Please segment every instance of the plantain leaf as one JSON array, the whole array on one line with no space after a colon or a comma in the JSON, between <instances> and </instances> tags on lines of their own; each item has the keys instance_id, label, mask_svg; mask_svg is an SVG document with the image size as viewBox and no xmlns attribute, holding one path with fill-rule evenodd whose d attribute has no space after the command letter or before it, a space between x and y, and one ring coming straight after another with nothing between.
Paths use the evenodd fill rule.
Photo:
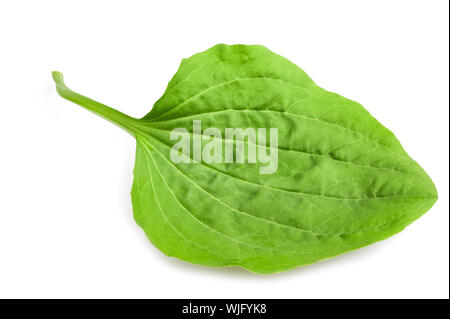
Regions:
<instances>
[{"instance_id":1,"label":"plantain leaf","mask_svg":"<svg viewBox=\"0 0 450 319\"><path fill-rule=\"evenodd\" d=\"M132 199L135 221L141 226L152 243L167 255L194 263L212 266L237 265L258 273L277 272L308 264L368 245L397 233L430 209L438 198L434 184L418 164L409 157L393 134L369 114L360 104L318 87L299 67L262 46L235 45L231 46L220 44L184 60L162 96L147 115L140 119L132 118L72 91L65 86L61 72L53 72L57 90L61 96L82 106L122 127L134 136L137 142ZM240 127L245 134L227 134ZM257 159L250 155L257 150Z\"/></svg>"}]
</instances>

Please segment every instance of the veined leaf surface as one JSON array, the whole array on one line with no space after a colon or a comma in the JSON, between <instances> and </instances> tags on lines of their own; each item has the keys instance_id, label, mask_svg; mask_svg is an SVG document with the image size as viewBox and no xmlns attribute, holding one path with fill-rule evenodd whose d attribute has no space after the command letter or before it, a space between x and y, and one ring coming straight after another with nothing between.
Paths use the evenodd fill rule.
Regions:
<instances>
[{"instance_id":1,"label":"veined leaf surface","mask_svg":"<svg viewBox=\"0 0 450 319\"><path fill-rule=\"evenodd\" d=\"M368 245L397 233L430 209L437 199L437 193L433 183L420 166L410 158L393 134L368 113L360 104L320 88L296 65L262 46L234 45L218 45L184 60L162 96L147 115L140 119L132 118L72 91L65 86L61 73L53 72L59 94L124 128L136 138L137 144L132 199L135 221L141 226L152 243L167 255L194 263L212 266L237 265L258 273L277 272L308 264ZM191 146L198 135L193 128L193 120L200 121L202 128L217 128L221 133L223 145L231 142L236 152L237 143L223 138L226 128L278 128L278 169L272 174L260 174L261 163L249 163L247 152L244 163L210 163L203 161L174 163L170 156L171 149L178 141L170 138L173 129L183 128ZM243 141L247 149L259 142L249 138ZM202 146L211 141L200 135Z\"/></svg>"}]
</instances>

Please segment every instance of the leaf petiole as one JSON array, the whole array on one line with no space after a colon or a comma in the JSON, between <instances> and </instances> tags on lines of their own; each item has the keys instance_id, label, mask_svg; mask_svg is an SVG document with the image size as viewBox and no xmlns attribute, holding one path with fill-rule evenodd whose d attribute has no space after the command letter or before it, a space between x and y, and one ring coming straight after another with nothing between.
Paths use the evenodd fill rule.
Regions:
<instances>
[{"instance_id":1,"label":"leaf petiole","mask_svg":"<svg viewBox=\"0 0 450 319\"><path fill-rule=\"evenodd\" d=\"M68 88L64 82L63 75L62 73L57 71L53 71L52 76L55 82L57 91L60 96L79 105L100 116L122 128L134 136L136 131L138 131L139 123L139 119L134 118L127 115L106 105L103 104L77 93Z\"/></svg>"}]
</instances>

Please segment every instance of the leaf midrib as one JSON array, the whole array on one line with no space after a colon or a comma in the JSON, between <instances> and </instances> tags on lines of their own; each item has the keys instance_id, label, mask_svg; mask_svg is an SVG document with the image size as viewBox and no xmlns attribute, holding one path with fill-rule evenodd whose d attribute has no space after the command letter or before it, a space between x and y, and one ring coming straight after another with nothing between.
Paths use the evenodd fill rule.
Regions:
<instances>
[{"instance_id":1,"label":"leaf midrib","mask_svg":"<svg viewBox=\"0 0 450 319\"><path fill-rule=\"evenodd\" d=\"M422 195L410 194L388 195L384 196L362 197L357 197L353 198L349 197L340 197L322 194L318 194L312 193L301 192L294 190L280 188L263 184L256 183L251 181L240 178L220 170L213 166L208 165L202 161L198 163L198 164L220 173L227 176L238 180L242 182L248 183L256 186L284 192L294 193L300 195L310 196L321 197L338 200L364 200L383 199L401 197L426 198L433 198L435 197ZM170 149L170 145L153 136L150 137L157 141L166 147ZM141 137L139 140L148 142L148 139ZM168 161L170 161L165 156L164 158ZM182 152L180 155L185 156Z\"/></svg>"},{"instance_id":2,"label":"leaf midrib","mask_svg":"<svg viewBox=\"0 0 450 319\"><path fill-rule=\"evenodd\" d=\"M395 168L387 167L382 167L364 164L361 164L349 161L346 161L329 156L323 154L315 153L308 152L295 149L290 149L283 147L278 146L276 149L284 151L289 152L294 152L310 156L314 156L338 162L343 164L356 166L366 168L381 170L386 170L399 175L417 178L423 178L419 175L409 174ZM261 145L244 140L239 140L246 144L253 145L260 147L264 147L267 149L275 149L273 147L265 145ZM171 130L158 128L151 126L147 126L147 129L168 132ZM233 141L234 143L234 139L228 139L220 137L213 137L223 141ZM192 136L201 136L203 135L188 131L188 134ZM179 132L183 135L184 133ZM338 148L343 145L336 147ZM154 137L153 135L150 136Z\"/></svg>"}]
</instances>

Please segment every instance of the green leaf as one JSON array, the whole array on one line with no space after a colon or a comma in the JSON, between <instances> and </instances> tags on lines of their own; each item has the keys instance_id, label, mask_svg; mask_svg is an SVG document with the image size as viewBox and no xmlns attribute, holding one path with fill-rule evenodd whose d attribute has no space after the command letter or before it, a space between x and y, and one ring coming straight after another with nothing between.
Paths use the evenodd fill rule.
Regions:
<instances>
[{"instance_id":1,"label":"green leaf","mask_svg":"<svg viewBox=\"0 0 450 319\"><path fill-rule=\"evenodd\" d=\"M152 243L167 255L194 263L212 266L237 265L258 273L277 272L308 264L368 245L397 233L430 209L438 198L434 184L418 164L409 157L393 134L369 114L360 104L320 88L299 67L262 46L230 45L222 44L184 60L162 96L147 115L140 119L135 119L76 93L65 87L61 73L53 72L59 94L124 128L136 138L137 143L132 200L135 220L141 226ZM277 147L259 145L268 155L270 151L278 152L277 170L271 174L261 174L260 168L266 164L251 162L247 151L243 163L224 163L194 159L192 152L174 152L183 159L179 164L171 160L171 148L180 141L171 139L171 132L176 128L185 130L178 136L193 145L197 139L204 148L212 139L202 134L206 128L217 128L221 135L213 140L223 146L231 140L224 138L226 128L278 129L278 143ZM250 138L244 138L245 151L261 142ZM193 120L201 121L202 132L194 132ZM238 153L236 141L230 141L234 151Z\"/></svg>"}]
</instances>

